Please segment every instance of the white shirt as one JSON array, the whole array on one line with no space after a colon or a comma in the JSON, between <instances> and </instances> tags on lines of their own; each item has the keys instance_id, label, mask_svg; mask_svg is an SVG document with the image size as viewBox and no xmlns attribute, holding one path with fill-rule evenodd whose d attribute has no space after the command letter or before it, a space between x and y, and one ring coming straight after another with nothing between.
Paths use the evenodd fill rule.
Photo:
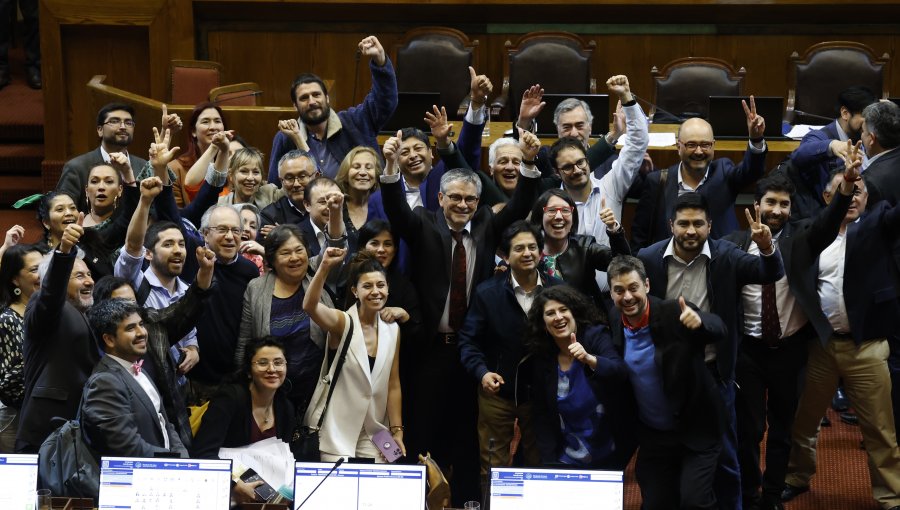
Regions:
<instances>
[{"instance_id":1,"label":"white shirt","mask_svg":"<svg viewBox=\"0 0 900 510\"><path fill-rule=\"evenodd\" d=\"M132 372L132 363L124 360L113 355L107 354L110 358L114 360L124 367L128 374L134 378L145 392L156 410L159 423L164 441L164 448L170 449L169 438L166 429L166 422L161 410L161 400L158 392L149 377L142 371L136 375Z\"/></svg>"},{"instance_id":2,"label":"white shirt","mask_svg":"<svg viewBox=\"0 0 900 510\"><path fill-rule=\"evenodd\" d=\"M684 182L682 175L683 167L683 163L679 163L679 166L677 174L677 185L678 197L689 192L695 192L701 188L704 185L708 178L709 169L709 165L707 165L704 176L695 188L691 188L688 184ZM749 150L753 153L759 154L766 151L766 144L764 139L758 147L751 142L748 142Z\"/></svg>"},{"instance_id":3,"label":"white shirt","mask_svg":"<svg viewBox=\"0 0 900 510\"><path fill-rule=\"evenodd\" d=\"M826 248L819 257L818 280L817 288L822 310L835 332L842 333L850 333L849 319L843 293L844 273L846 246L846 232L839 234L833 243Z\"/></svg>"},{"instance_id":4,"label":"white shirt","mask_svg":"<svg viewBox=\"0 0 900 510\"><path fill-rule=\"evenodd\" d=\"M476 246L475 241L471 234L471 221L464 226L463 230L462 241L466 251L466 294L467 304L471 293L476 255ZM448 292L441 318L438 327L438 331L444 333L449 333L453 331L449 324L450 289ZM449 259L452 265L452 258L457 242L451 237L450 255Z\"/></svg>"},{"instance_id":5,"label":"white shirt","mask_svg":"<svg viewBox=\"0 0 900 510\"><path fill-rule=\"evenodd\" d=\"M797 332L809 321L800 307L796 305L796 301L789 287L787 277L784 276L775 283L776 304L779 317L779 322L782 333L781 338L789 337ZM742 297L744 316L743 334L757 338L762 338L761 312L762 304L762 285L754 284L744 286L742 290ZM759 256L759 249L755 242L751 242L746 253Z\"/></svg>"},{"instance_id":6,"label":"white shirt","mask_svg":"<svg viewBox=\"0 0 900 510\"><path fill-rule=\"evenodd\" d=\"M403 187L406 201L411 210L417 207L424 207L419 186L412 186L408 184L405 178L401 176L403 183Z\"/></svg>"},{"instance_id":7,"label":"white shirt","mask_svg":"<svg viewBox=\"0 0 900 510\"><path fill-rule=\"evenodd\" d=\"M539 275L538 274L536 285L530 292L526 292L516 279L511 269L510 271L511 285L513 287L515 298L525 314L528 314L535 298L537 288L542 287L542 283Z\"/></svg>"}]
</instances>

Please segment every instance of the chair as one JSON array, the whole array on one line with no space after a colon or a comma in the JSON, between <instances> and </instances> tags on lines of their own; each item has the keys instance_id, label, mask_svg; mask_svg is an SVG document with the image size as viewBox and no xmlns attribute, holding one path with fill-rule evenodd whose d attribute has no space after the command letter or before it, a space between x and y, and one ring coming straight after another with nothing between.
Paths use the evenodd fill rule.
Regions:
<instances>
[{"instance_id":1,"label":"chair","mask_svg":"<svg viewBox=\"0 0 900 510\"><path fill-rule=\"evenodd\" d=\"M878 58L870 47L860 43L848 41L832 41L815 44L806 49L802 57L796 52L791 54L788 74L789 86L785 121L813 124L822 124L835 117L837 113L834 109L839 93L852 86L865 86L872 90L877 97L880 93L884 99L889 96L888 90L884 88L884 73L891 56L887 53Z\"/></svg>"},{"instance_id":2,"label":"chair","mask_svg":"<svg viewBox=\"0 0 900 510\"><path fill-rule=\"evenodd\" d=\"M209 101L224 106L258 106L258 97L262 94L262 90L258 84L253 82L245 82L241 83L216 87L210 90L208 97Z\"/></svg>"},{"instance_id":3,"label":"chair","mask_svg":"<svg viewBox=\"0 0 900 510\"><path fill-rule=\"evenodd\" d=\"M653 119L655 115L670 117L666 113L676 117L673 122L685 117L708 118L709 96L738 96L743 94L743 80L747 71L742 67L736 71L728 62L719 59L702 57L687 57L671 61L660 70L655 65L650 71L655 84L653 104L649 114ZM657 107L663 111L657 112Z\"/></svg>"},{"instance_id":4,"label":"chair","mask_svg":"<svg viewBox=\"0 0 900 510\"><path fill-rule=\"evenodd\" d=\"M470 76L467 68L474 63L474 50L479 44L478 40L471 41L463 32L454 29L441 27L420 27L406 33L402 41L394 47L398 92L440 92L442 104L450 110L455 107L459 116L465 115L469 102Z\"/></svg>"},{"instance_id":5,"label":"chair","mask_svg":"<svg viewBox=\"0 0 900 510\"><path fill-rule=\"evenodd\" d=\"M219 86L222 67L218 62L191 60L172 60L170 67L170 81L169 102L173 104L182 104L193 105L207 101L211 90Z\"/></svg>"},{"instance_id":6,"label":"chair","mask_svg":"<svg viewBox=\"0 0 900 510\"><path fill-rule=\"evenodd\" d=\"M544 88L545 93L562 94L581 94L596 93L596 81L591 75L591 59L596 42L592 40L586 43L577 35L566 32L532 32L521 37L515 45L509 40L505 42L506 56L504 63L503 88L501 94L492 104L492 114L497 115L503 110L507 111L508 120L516 120L523 92L532 85L539 84Z\"/></svg>"}]
</instances>

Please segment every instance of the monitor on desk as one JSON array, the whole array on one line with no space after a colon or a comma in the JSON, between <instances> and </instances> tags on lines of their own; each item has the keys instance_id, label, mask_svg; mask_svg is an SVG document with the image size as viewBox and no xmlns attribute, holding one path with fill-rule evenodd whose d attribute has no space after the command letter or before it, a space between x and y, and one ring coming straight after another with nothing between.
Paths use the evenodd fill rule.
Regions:
<instances>
[{"instance_id":1,"label":"monitor on desk","mask_svg":"<svg viewBox=\"0 0 900 510\"><path fill-rule=\"evenodd\" d=\"M433 106L442 107L440 92L399 92L397 106L392 116L381 129L380 134L395 135L397 131L408 127L417 128L428 134L432 131L424 119L426 112L433 112Z\"/></svg>"},{"instance_id":2,"label":"monitor on desk","mask_svg":"<svg viewBox=\"0 0 900 510\"><path fill-rule=\"evenodd\" d=\"M709 122L713 128L715 138L725 140L748 139L748 133L746 115L741 102L743 100L750 104L749 96L709 96ZM784 114L784 97L759 97L753 96L757 113L765 119L765 126L764 137L769 140L787 140L782 131L782 118Z\"/></svg>"},{"instance_id":3,"label":"monitor on desk","mask_svg":"<svg viewBox=\"0 0 900 510\"><path fill-rule=\"evenodd\" d=\"M611 119L610 102L608 94L544 94L542 100L546 105L536 119L537 125L537 137L554 139L558 138L558 130L553 121L554 113L558 105L567 98L574 98L585 102L590 109L593 116L591 131L591 138L597 138L609 132L609 123Z\"/></svg>"},{"instance_id":4,"label":"monitor on desk","mask_svg":"<svg viewBox=\"0 0 900 510\"><path fill-rule=\"evenodd\" d=\"M36 493L38 478L38 454L0 454L0 508L9 509L33 508L35 504Z\"/></svg>"},{"instance_id":5,"label":"monitor on desk","mask_svg":"<svg viewBox=\"0 0 900 510\"><path fill-rule=\"evenodd\" d=\"M624 477L622 471L606 471L573 469L491 468L490 505L491 510L544 510L550 508L570 510L622 510L624 503Z\"/></svg>"},{"instance_id":6,"label":"monitor on desk","mask_svg":"<svg viewBox=\"0 0 900 510\"><path fill-rule=\"evenodd\" d=\"M295 510L303 503L303 510L360 510L367 509L422 510L425 506L425 490L426 484L425 467L421 465L371 464L355 464L345 463L341 465L323 481L334 465L330 463L297 462L295 466L295 475L294 498ZM315 489L321 481L321 486Z\"/></svg>"},{"instance_id":7,"label":"monitor on desk","mask_svg":"<svg viewBox=\"0 0 900 510\"><path fill-rule=\"evenodd\" d=\"M100 465L100 481L98 509L120 509L169 510L173 508L190 508L198 510L218 510L230 508L232 460L209 460L194 459L102 457Z\"/></svg>"}]
</instances>

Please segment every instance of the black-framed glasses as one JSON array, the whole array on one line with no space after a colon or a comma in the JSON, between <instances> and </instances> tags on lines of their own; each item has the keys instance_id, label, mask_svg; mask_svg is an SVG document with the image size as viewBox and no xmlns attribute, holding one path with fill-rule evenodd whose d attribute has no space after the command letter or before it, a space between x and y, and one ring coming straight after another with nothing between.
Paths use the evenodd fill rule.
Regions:
<instances>
[{"instance_id":1,"label":"black-framed glasses","mask_svg":"<svg viewBox=\"0 0 900 510\"><path fill-rule=\"evenodd\" d=\"M457 194L450 194L445 196L449 201L455 204L460 203L464 201L467 205L471 206L475 204L479 199L479 197L473 195L465 196Z\"/></svg>"},{"instance_id":2,"label":"black-framed glasses","mask_svg":"<svg viewBox=\"0 0 900 510\"><path fill-rule=\"evenodd\" d=\"M307 182L312 179L313 175L301 174L296 176L286 176L280 180L284 183L288 185L292 185L295 182Z\"/></svg>"},{"instance_id":3,"label":"black-framed glasses","mask_svg":"<svg viewBox=\"0 0 900 510\"><path fill-rule=\"evenodd\" d=\"M106 120L104 124L112 127L122 125L131 128L135 126L135 121L131 119L122 119L114 117Z\"/></svg>"},{"instance_id":4,"label":"black-framed glasses","mask_svg":"<svg viewBox=\"0 0 900 510\"><path fill-rule=\"evenodd\" d=\"M572 172L576 167L580 169L584 169L588 166L588 162L586 158L581 158L573 163L564 165L558 167L560 171L567 174Z\"/></svg>"},{"instance_id":5,"label":"black-framed glasses","mask_svg":"<svg viewBox=\"0 0 900 510\"><path fill-rule=\"evenodd\" d=\"M710 150L714 145L714 141L705 141L701 142L680 142L686 149L690 151L694 151L698 148L704 151Z\"/></svg>"}]
</instances>

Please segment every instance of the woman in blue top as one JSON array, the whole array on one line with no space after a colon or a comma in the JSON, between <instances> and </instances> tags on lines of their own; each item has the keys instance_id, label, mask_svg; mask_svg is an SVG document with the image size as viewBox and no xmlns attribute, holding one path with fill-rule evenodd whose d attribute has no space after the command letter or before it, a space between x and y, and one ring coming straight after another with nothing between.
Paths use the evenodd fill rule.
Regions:
<instances>
[{"instance_id":1,"label":"woman in blue top","mask_svg":"<svg viewBox=\"0 0 900 510\"><path fill-rule=\"evenodd\" d=\"M538 447L543 465L567 465L580 468L624 469L634 451L635 439L628 424L633 413L625 408L624 364L613 360L618 357L612 345L609 329L601 324L602 316L585 296L567 284L547 289L536 297L528 316L528 339L532 355L533 382L532 393ZM621 372L622 377L614 379L600 379L598 372L615 374Z\"/></svg>"}]
</instances>

